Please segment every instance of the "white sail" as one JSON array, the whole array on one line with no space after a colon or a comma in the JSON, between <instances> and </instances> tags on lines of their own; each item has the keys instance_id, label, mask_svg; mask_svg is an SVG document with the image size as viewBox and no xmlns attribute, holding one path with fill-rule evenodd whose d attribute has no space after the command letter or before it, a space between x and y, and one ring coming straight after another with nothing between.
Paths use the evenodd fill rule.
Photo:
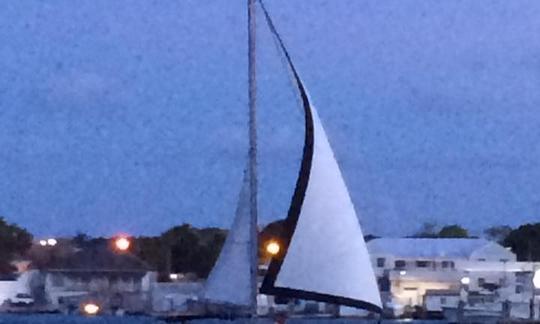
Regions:
<instances>
[{"instance_id":1,"label":"white sail","mask_svg":"<svg viewBox=\"0 0 540 324\"><path fill-rule=\"evenodd\" d=\"M303 157L295 191L285 224L289 235L282 252L272 259L268 272L262 284L261 291L269 294L322 301L380 312L382 307L377 283L357 216L345 183L323 127L317 113L311 104L305 87L278 32L275 27L262 1L259 0L268 25L287 60L301 98L305 115L305 140Z\"/></svg>"},{"instance_id":2,"label":"white sail","mask_svg":"<svg viewBox=\"0 0 540 324\"><path fill-rule=\"evenodd\" d=\"M252 250L254 242L251 241L252 223L250 218L249 197L249 178L246 171L244 178L234 221L232 226L228 234L221 252L206 282L204 293L204 299L210 302L221 304L227 304L239 306L253 307L253 296L255 280L253 279L252 256Z\"/></svg>"},{"instance_id":3,"label":"white sail","mask_svg":"<svg viewBox=\"0 0 540 324\"><path fill-rule=\"evenodd\" d=\"M312 107L314 140L312 162L308 184L301 210L293 235L275 282L274 286L356 300L381 307L380 296L361 228L345 183L322 125L316 111Z\"/></svg>"}]
</instances>

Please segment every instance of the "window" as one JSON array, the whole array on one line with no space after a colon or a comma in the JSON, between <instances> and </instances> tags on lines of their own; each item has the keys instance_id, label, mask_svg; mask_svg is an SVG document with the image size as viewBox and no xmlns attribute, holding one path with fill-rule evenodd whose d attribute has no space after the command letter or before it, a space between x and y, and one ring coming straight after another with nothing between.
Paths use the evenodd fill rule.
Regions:
<instances>
[{"instance_id":1,"label":"window","mask_svg":"<svg viewBox=\"0 0 540 324\"><path fill-rule=\"evenodd\" d=\"M477 260L482 262L487 260L484 258L481 258L477 259Z\"/></svg>"},{"instance_id":2,"label":"window","mask_svg":"<svg viewBox=\"0 0 540 324\"><path fill-rule=\"evenodd\" d=\"M381 292L388 292L390 291L391 283L389 279L388 275L384 275L386 276L380 277L378 279L378 285Z\"/></svg>"},{"instance_id":3,"label":"window","mask_svg":"<svg viewBox=\"0 0 540 324\"><path fill-rule=\"evenodd\" d=\"M446 304L446 297L441 297L440 299L440 303L443 305Z\"/></svg>"},{"instance_id":4,"label":"window","mask_svg":"<svg viewBox=\"0 0 540 324\"><path fill-rule=\"evenodd\" d=\"M384 267L385 263L385 258L377 258L377 267L382 268Z\"/></svg>"},{"instance_id":5,"label":"window","mask_svg":"<svg viewBox=\"0 0 540 324\"><path fill-rule=\"evenodd\" d=\"M64 285L64 279L62 275L58 274L54 274L50 277L52 277L52 286L55 287L63 287Z\"/></svg>"},{"instance_id":6,"label":"window","mask_svg":"<svg viewBox=\"0 0 540 324\"><path fill-rule=\"evenodd\" d=\"M427 268L430 264L430 262L428 261L416 261L416 266L419 268Z\"/></svg>"},{"instance_id":7,"label":"window","mask_svg":"<svg viewBox=\"0 0 540 324\"><path fill-rule=\"evenodd\" d=\"M523 293L523 287L521 285L517 285L515 288L515 293L518 294L519 294Z\"/></svg>"},{"instance_id":8,"label":"window","mask_svg":"<svg viewBox=\"0 0 540 324\"><path fill-rule=\"evenodd\" d=\"M453 269L454 267L455 266L453 261L442 261L442 268L449 268Z\"/></svg>"},{"instance_id":9,"label":"window","mask_svg":"<svg viewBox=\"0 0 540 324\"><path fill-rule=\"evenodd\" d=\"M485 283L485 279L483 278L478 278L478 286L482 287Z\"/></svg>"},{"instance_id":10,"label":"window","mask_svg":"<svg viewBox=\"0 0 540 324\"><path fill-rule=\"evenodd\" d=\"M405 268L406 264L407 263L403 260L396 260L395 263L395 268L396 268L400 269Z\"/></svg>"}]
</instances>

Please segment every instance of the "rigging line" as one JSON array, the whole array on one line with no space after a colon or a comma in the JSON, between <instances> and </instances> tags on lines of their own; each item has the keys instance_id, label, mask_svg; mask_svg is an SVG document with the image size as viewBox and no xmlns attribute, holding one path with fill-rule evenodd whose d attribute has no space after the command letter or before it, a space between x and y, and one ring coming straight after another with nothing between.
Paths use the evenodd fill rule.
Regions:
<instances>
[{"instance_id":1,"label":"rigging line","mask_svg":"<svg viewBox=\"0 0 540 324\"><path fill-rule=\"evenodd\" d=\"M286 68L292 76L290 80L299 91L295 97L299 99L300 103L300 107L304 106L301 110L305 110L305 106L307 105L311 108L311 103L309 99L309 96L302 81L289 53L281 36L274 24L272 19L265 5L263 0L257 0L263 12L266 21L274 40L274 44L276 44L278 48L278 53L282 59L285 58L287 67Z\"/></svg>"},{"instance_id":2,"label":"rigging line","mask_svg":"<svg viewBox=\"0 0 540 324\"><path fill-rule=\"evenodd\" d=\"M296 100L298 105L296 106L299 110L299 111L303 112L302 99L297 92L298 88L298 84L295 78L294 73L291 68L289 62L287 58L284 54L282 49L281 44L275 34L271 32L272 36L273 43L276 51L280 59L281 64L283 68L287 73L290 89L292 95Z\"/></svg>"},{"instance_id":3,"label":"rigging line","mask_svg":"<svg viewBox=\"0 0 540 324\"><path fill-rule=\"evenodd\" d=\"M284 42L276 28L267 10L263 0L257 0L259 3L263 12L268 26L270 30L278 44L282 54L284 55L288 63L289 69L292 71L297 87L302 89L304 88L302 82L301 82L297 71L295 67L292 62L292 59L289 53L284 44Z\"/></svg>"}]
</instances>

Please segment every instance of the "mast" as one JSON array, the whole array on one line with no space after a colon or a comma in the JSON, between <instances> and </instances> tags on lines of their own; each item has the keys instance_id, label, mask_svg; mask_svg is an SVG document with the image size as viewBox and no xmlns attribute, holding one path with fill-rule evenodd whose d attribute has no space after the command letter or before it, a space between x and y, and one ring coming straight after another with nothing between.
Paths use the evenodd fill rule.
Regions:
<instances>
[{"instance_id":1,"label":"mast","mask_svg":"<svg viewBox=\"0 0 540 324\"><path fill-rule=\"evenodd\" d=\"M235 307L241 307L243 313L248 311L250 315L256 315L256 300L258 288L257 279L258 262L257 197L257 143L256 120L256 91L255 58L255 4L257 0L248 0L248 90L249 141L248 158L246 165L234 220L219 256L206 281L203 295L205 300L210 304L216 304Z\"/></svg>"},{"instance_id":2,"label":"mast","mask_svg":"<svg viewBox=\"0 0 540 324\"><path fill-rule=\"evenodd\" d=\"M256 0L248 0L248 10L248 84L249 128L249 161L248 165L249 183L249 188L250 230L251 274L252 286L252 294L251 298L252 304L252 314L256 314L257 281L258 255L258 229L257 231L258 216L257 187L258 187L257 174L257 140L256 117L256 19Z\"/></svg>"}]
</instances>

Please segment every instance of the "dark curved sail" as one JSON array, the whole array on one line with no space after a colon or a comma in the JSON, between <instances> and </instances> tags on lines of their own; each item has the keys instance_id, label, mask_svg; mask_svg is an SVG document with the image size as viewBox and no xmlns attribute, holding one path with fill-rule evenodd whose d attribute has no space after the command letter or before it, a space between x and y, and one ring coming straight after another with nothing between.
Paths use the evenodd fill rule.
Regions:
<instances>
[{"instance_id":1,"label":"dark curved sail","mask_svg":"<svg viewBox=\"0 0 540 324\"><path fill-rule=\"evenodd\" d=\"M311 105L307 91L262 1L260 1L268 26L278 42L291 70L301 98L305 116L305 139L301 166L285 225L287 232L287 237L279 254L272 259L266 276L260 289L261 293L339 304L381 312L381 303L376 281L362 233L353 205L323 127L313 106Z\"/></svg>"}]
</instances>

